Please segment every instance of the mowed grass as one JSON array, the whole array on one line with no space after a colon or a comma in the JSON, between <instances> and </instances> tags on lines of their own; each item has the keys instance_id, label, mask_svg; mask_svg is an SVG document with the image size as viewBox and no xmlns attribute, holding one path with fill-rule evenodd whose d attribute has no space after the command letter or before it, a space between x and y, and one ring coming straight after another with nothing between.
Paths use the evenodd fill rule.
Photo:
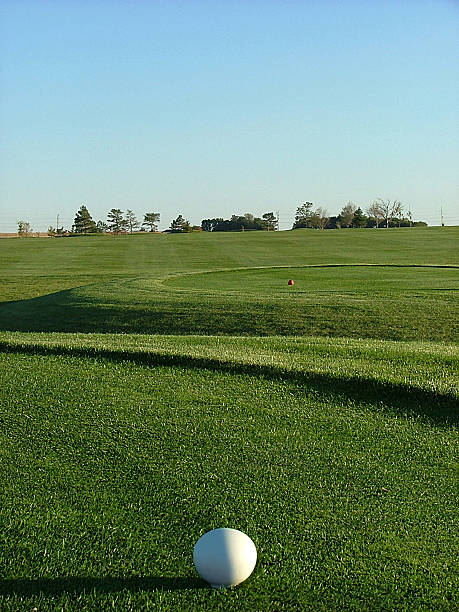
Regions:
<instances>
[{"instance_id":1,"label":"mowed grass","mask_svg":"<svg viewBox=\"0 0 459 612\"><path fill-rule=\"evenodd\" d=\"M0 240L4 263L0 315L0 467L3 486L0 495L0 608L7 610L99 610L114 608L129 610L455 610L457 602L457 427L458 387L456 227L425 230L302 231L273 234L105 237L58 240ZM192 563L192 548L201 534L221 525L242 529L255 541L260 559L250 580L234 589L214 592L198 578ZM285 284L293 276L294 288Z\"/></svg>"},{"instance_id":2,"label":"mowed grass","mask_svg":"<svg viewBox=\"0 0 459 612\"><path fill-rule=\"evenodd\" d=\"M233 335L310 335L407 340L457 341L459 268L454 265L456 228L408 230L320 232L306 231L278 233L219 235L96 237L41 241L43 252L36 253L37 241L14 241L12 249L22 266L14 266L5 282L5 295L34 298L0 302L0 330L11 331ZM289 278L296 280L293 288L286 285Z\"/></svg>"},{"instance_id":3,"label":"mowed grass","mask_svg":"<svg viewBox=\"0 0 459 612\"><path fill-rule=\"evenodd\" d=\"M378 341L293 339L176 338L140 336L106 336L3 334L1 362L2 452L1 562L6 580L1 585L2 609L95 609L118 608L286 610L301 609L453 609L457 584L454 577L456 404L457 396L451 383L457 363L457 347L422 343L386 343ZM197 577L191 560L194 543L205 531L220 526L231 526L247 532L257 545L259 560L253 576L237 589L212 593Z\"/></svg>"}]
</instances>

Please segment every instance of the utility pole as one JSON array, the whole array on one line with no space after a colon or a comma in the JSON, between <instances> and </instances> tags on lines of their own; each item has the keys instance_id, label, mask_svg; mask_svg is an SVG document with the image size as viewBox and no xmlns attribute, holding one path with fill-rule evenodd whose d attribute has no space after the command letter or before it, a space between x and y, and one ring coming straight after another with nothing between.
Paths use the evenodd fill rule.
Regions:
<instances>
[{"instance_id":1,"label":"utility pole","mask_svg":"<svg viewBox=\"0 0 459 612\"><path fill-rule=\"evenodd\" d=\"M443 211L442 205L441 207L440 213L441 215L441 225L443 228L444 224Z\"/></svg>"},{"instance_id":2,"label":"utility pole","mask_svg":"<svg viewBox=\"0 0 459 612\"><path fill-rule=\"evenodd\" d=\"M59 231L59 214L57 214L56 225L56 232L58 235Z\"/></svg>"},{"instance_id":3,"label":"utility pole","mask_svg":"<svg viewBox=\"0 0 459 612\"><path fill-rule=\"evenodd\" d=\"M276 211L277 223L277 231L279 231L280 227L280 212L278 211Z\"/></svg>"}]
</instances>

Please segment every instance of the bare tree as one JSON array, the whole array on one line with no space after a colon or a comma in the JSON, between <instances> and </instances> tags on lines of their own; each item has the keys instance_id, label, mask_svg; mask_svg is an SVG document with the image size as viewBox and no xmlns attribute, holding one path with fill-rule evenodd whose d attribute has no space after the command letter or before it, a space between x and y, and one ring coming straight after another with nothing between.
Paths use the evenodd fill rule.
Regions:
<instances>
[{"instance_id":1,"label":"bare tree","mask_svg":"<svg viewBox=\"0 0 459 612\"><path fill-rule=\"evenodd\" d=\"M392 215L398 222L398 226L399 228L401 223L403 212L403 206L399 201L395 201L394 204L392 211Z\"/></svg>"},{"instance_id":2,"label":"bare tree","mask_svg":"<svg viewBox=\"0 0 459 612\"><path fill-rule=\"evenodd\" d=\"M329 220L329 216L328 211L320 207L318 207L312 214L309 221L311 227L322 230L325 228Z\"/></svg>"},{"instance_id":3,"label":"bare tree","mask_svg":"<svg viewBox=\"0 0 459 612\"><path fill-rule=\"evenodd\" d=\"M384 218L384 213L380 204L376 199L368 208L366 212L370 218L374 220L374 221L378 229L379 225Z\"/></svg>"},{"instance_id":4,"label":"bare tree","mask_svg":"<svg viewBox=\"0 0 459 612\"><path fill-rule=\"evenodd\" d=\"M397 200L393 200L389 199L383 200L382 198L378 198L377 201L379 203L380 209L386 224L385 227L388 228L390 222L395 216L401 215L402 209L401 203Z\"/></svg>"}]
</instances>

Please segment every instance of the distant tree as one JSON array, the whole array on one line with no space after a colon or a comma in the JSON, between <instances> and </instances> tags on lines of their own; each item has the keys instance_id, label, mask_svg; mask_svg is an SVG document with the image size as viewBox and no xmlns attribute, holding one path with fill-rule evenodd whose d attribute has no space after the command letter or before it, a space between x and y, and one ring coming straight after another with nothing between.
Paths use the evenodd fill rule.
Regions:
<instances>
[{"instance_id":1,"label":"distant tree","mask_svg":"<svg viewBox=\"0 0 459 612\"><path fill-rule=\"evenodd\" d=\"M49 226L48 228L47 235L50 237L55 237L56 235L56 230L53 226Z\"/></svg>"},{"instance_id":2,"label":"distant tree","mask_svg":"<svg viewBox=\"0 0 459 612\"><path fill-rule=\"evenodd\" d=\"M157 224L159 223L160 217L160 213L150 212L149 213L145 213L144 218L142 225L150 228L149 231L154 233L157 229Z\"/></svg>"},{"instance_id":3,"label":"distant tree","mask_svg":"<svg viewBox=\"0 0 459 612\"><path fill-rule=\"evenodd\" d=\"M323 230L327 225L329 220L329 216L328 211L320 207L319 207L313 211L311 216L309 222L310 227L317 229Z\"/></svg>"},{"instance_id":4,"label":"distant tree","mask_svg":"<svg viewBox=\"0 0 459 612\"><path fill-rule=\"evenodd\" d=\"M266 225L266 230L269 231L274 231L278 229L278 219L276 215L272 212L268 212L264 214L263 213L262 218Z\"/></svg>"},{"instance_id":5,"label":"distant tree","mask_svg":"<svg viewBox=\"0 0 459 612\"><path fill-rule=\"evenodd\" d=\"M24 236L28 237L28 234L32 232L32 229L29 222L19 221L17 222L18 228L18 234L20 237Z\"/></svg>"},{"instance_id":6,"label":"distant tree","mask_svg":"<svg viewBox=\"0 0 459 612\"><path fill-rule=\"evenodd\" d=\"M217 219L213 218L215 219L203 219L201 223L201 227L203 231L209 232L213 231L216 226L220 222L224 220L222 219Z\"/></svg>"},{"instance_id":7,"label":"distant tree","mask_svg":"<svg viewBox=\"0 0 459 612\"><path fill-rule=\"evenodd\" d=\"M277 225L277 218L271 213L267 213L261 218L256 217L251 213L246 213L243 215L232 215L230 219L217 218L209 219L203 219L201 223L201 227L203 231L224 231L267 230L275 229Z\"/></svg>"},{"instance_id":8,"label":"distant tree","mask_svg":"<svg viewBox=\"0 0 459 612\"><path fill-rule=\"evenodd\" d=\"M96 225L91 216L88 210L85 205L81 205L80 209L76 213L74 221L74 229L75 233L84 234L91 233L95 233L97 229Z\"/></svg>"},{"instance_id":9,"label":"distant tree","mask_svg":"<svg viewBox=\"0 0 459 612\"><path fill-rule=\"evenodd\" d=\"M367 222L367 218L363 213L362 209L359 206L355 211L353 216L352 223L352 227L357 228L367 227L366 226Z\"/></svg>"},{"instance_id":10,"label":"distant tree","mask_svg":"<svg viewBox=\"0 0 459 612\"><path fill-rule=\"evenodd\" d=\"M373 220L377 228L379 228L379 224L384 220L384 212L378 200L376 200L367 208L367 212L369 219Z\"/></svg>"},{"instance_id":11,"label":"distant tree","mask_svg":"<svg viewBox=\"0 0 459 612\"><path fill-rule=\"evenodd\" d=\"M305 202L299 206L298 206L295 217L295 221L292 229L305 228L310 227L309 223L312 213L313 203L309 202Z\"/></svg>"},{"instance_id":12,"label":"distant tree","mask_svg":"<svg viewBox=\"0 0 459 612\"><path fill-rule=\"evenodd\" d=\"M351 227L354 215L356 210L356 206L352 202L348 202L348 204L343 207L339 215L339 222L341 227Z\"/></svg>"},{"instance_id":13,"label":"distant tree","mask_svg":"<svg viewBox=\"0 0 459 612\"><path fill-rule=\"evenodd\" d=\"M126 225L130 232L132 234L135 229L139 228L140 224L132 210L128 209L127 208L126 215Z\"/></svg>"},{"instance_id":14,"label":"distant tree","mask_svg":"<svg viewBox=\"0 0 459 612\"><path fill-rule=\"evenodd\" d=\"M338 216L330 216L327 224L325 228L326 229L338 229L340 228Z\"/></svg>"},{"instance_id":15,"label":"distant tree","mask_svg":"<svg viewBox=\"0 0 459 612\"><path fill-rule=\"evenodd\" d=\"M182 215L179 215L176 219L172 221L170 227L170 231L173 233L183 233L190 232L191 228L190 224L188 220L184 219Z\"/></svg>"},{"instance_id":16,"label":"distant tree","mask_svg":"<svg viewBox=\"0 0 459 612\"><path fill-rule=\"evenodd\" d=\"M123 217L123 212L119 209L111 209L107 217L109 229L115 234L117 234L126 229L126 221Z\"/></svg>"},{"instance_id":17,"label":"distant tree","mask_svg":"<svg viewBox=\"0 0 459 612\"><path fill-rule=\"evenodd\" d=\"M378 198L377 202L378 202L380 209L382 215L385 222L385 227L388 228L393 218L402 214L402 207L401 203L397 200L393 200L389 199L383 200L382 198Z\"/></svg>"},{"instance_id":18,"label":"distant tree","mask_svg":"<svg viewBox=\"0 0 459 612\"><path fill-rule=\"evenodd\" d=\"M392 212L392 218L393 222L397 224L399 228L401 225L403 214L403 208L402 204L398 201L395 201L392 207L391 214Z\"/></svg>"},{"instance_id":19,"label":"distant tree","mask_svg":"<svg viewBox=\"0 0 459 612\"><path fill-rule=\"evenodd\" d=\"M231 222L230 220L226 220L222 218L218 218L209 220L210 221L211 231L231 231Z\"/></svg>"},{"instance_id":20,"label":"distant tree","mask_svg":"<svg viewBox=\"0 0 459 612\"><path fill-rule=\"evenodd\" d=\"M97 233L106 233L109 231L109 227L108 224L103 221L99 220L96 224L96 229Z\"/></svg>"}]
</instances>

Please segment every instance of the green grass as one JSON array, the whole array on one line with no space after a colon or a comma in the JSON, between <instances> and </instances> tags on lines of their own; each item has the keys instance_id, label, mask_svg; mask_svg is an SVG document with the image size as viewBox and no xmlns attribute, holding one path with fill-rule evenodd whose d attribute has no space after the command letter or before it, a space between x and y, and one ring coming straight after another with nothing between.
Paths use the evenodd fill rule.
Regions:
<instances>
[{"instance_id":1,"label":"green grass","mask_svg":"<svg viewBox=\"0 0 459 612\"><path fill-rule=\"evenodd\" d=\"M309 232L269 234L209 235L0 241L0 250L8 254L0 321L0 568L0 609L5 610L144 610L454 610L457 602L457 424L459 351L455 329L457 272L453 249L454 227L445 230ZM220 525L243 529L255 542L260 557L252 577L237 588L213 593L197 576L192 563L192 547L201 534ZM297 281L292 289L285 284L291 276Z\"/></svg>"},{"instance_id":2,"label":"green grass","mask_svg":"<svg viewBox=\"0 0 459 612\"><path fill-rule=\"evenodd\" d=\"M43 252L37 252L37 241L8 241L22 266L13 267L5 281L5 296L31 298L0 302L0 331L81 332L230 335L310 335L407 340L458 341L456 293L459 285L459 268L454 266L453 239L459 238L456 228L410 231L406 230L322 232L304 231L274 234L269 233L169 236L104 237L41 241ZM287 287L290 276L296 280L294 287ZM430 240L433 235L437 240L436 249ZM36 275L28 275L34 268Z\"/></svg>"}]
</instances>

